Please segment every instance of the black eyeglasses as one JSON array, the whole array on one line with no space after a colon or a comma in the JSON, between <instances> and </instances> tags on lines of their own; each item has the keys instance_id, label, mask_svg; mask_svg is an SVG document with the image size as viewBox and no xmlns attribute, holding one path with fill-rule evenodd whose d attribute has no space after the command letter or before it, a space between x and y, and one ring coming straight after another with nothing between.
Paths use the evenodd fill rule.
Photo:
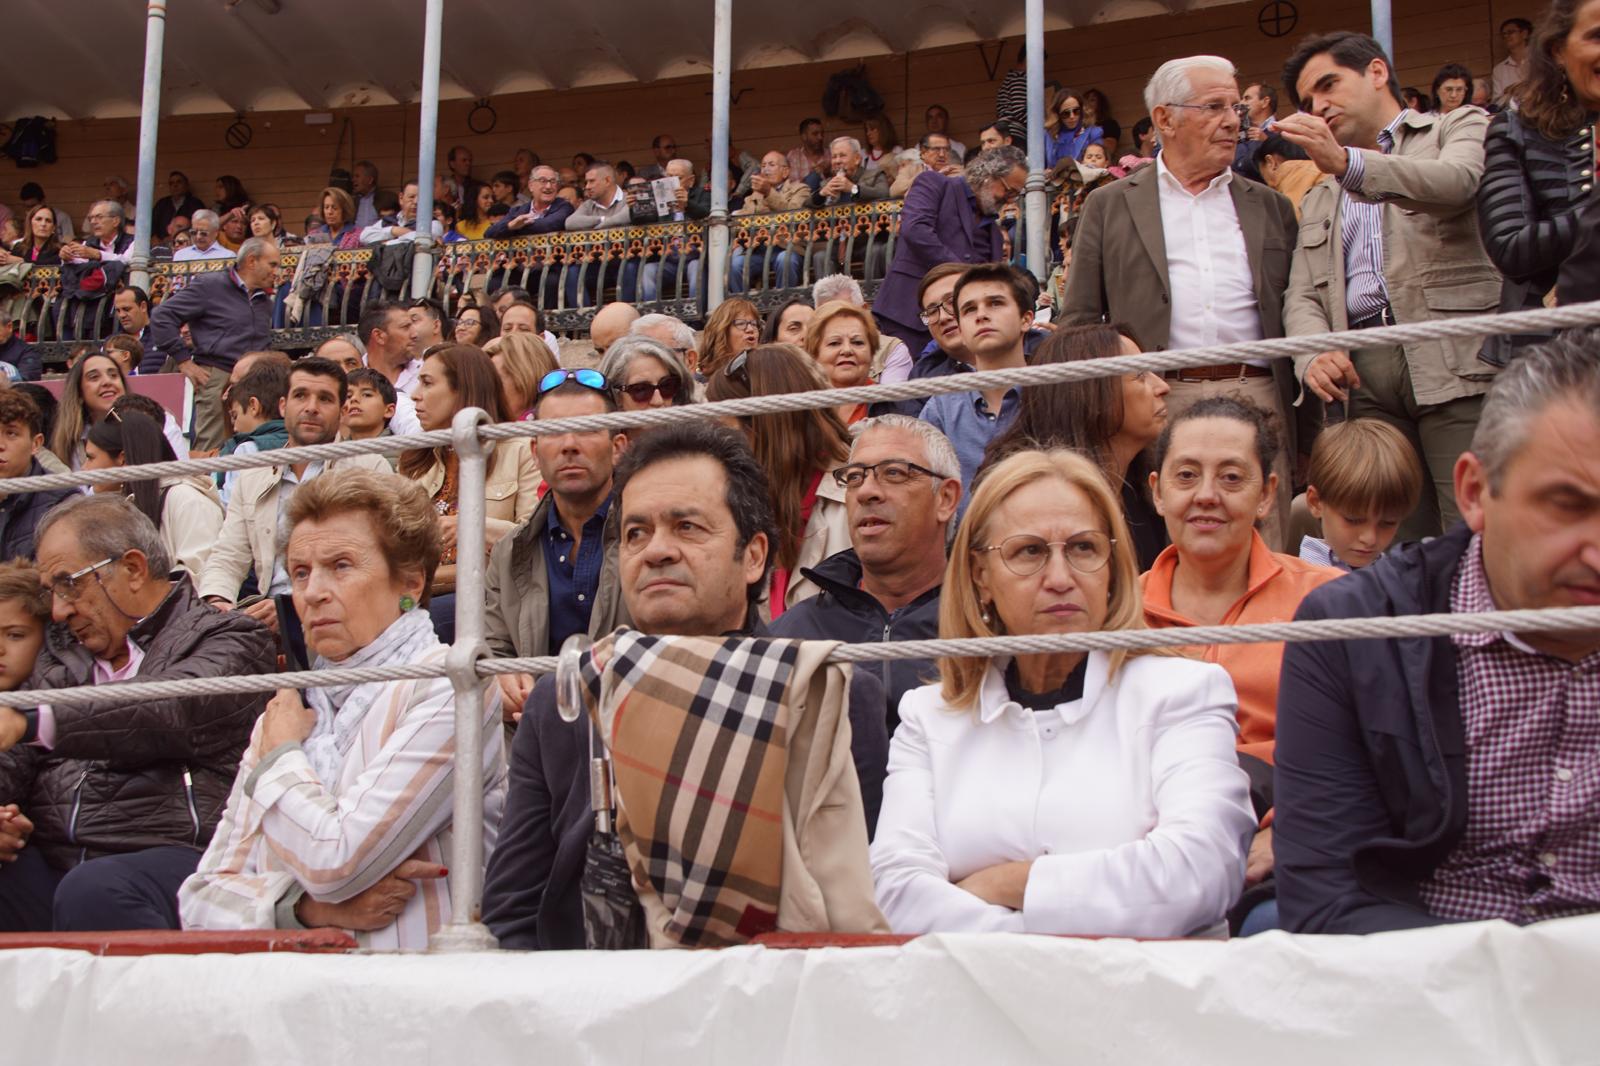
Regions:
<instances>
[{"instance_id":1,"label":"black eyeglasses","mask_svg":"<svg viewBox=\"0 0 1600 1066\"><path fill-rule=\"evenodd\" d=\"M659 392L663 401L671 403L679 393L682 383L676 374L670 374L654 382L644 381L618 386L618 391L625 394L636 403L648 404L655 393Z\"/></svg>"},{"instance_id":2,"label":"black eyeglasses","mask_svg":"<svg viewBox=\"0 0 1600 1066\"><path fill-rule=\"evenodd\" d=\"M598 371L588 368L580 369L560 369L549 372L540 379L538 393L541 396L561 386L569 381L574 381L581 386L603 392L607 390L606 378Z\"/></svg>"},{"instance_id":3,"label":"black eyeglasses","mask_svg":"<svg viewBox=\"0 0 1600 1066\"><path fill-rule=\"evenodd\" d=\"M841 487L852 489L861 487L869 474L874 474L881 484L898 486L908 483L919 477L926 477L937 480L944 480L948 477L908 460L890 459L873 464L851 463L832 471L832 476Z\"/></svg>"},{"instance_id":4,"label":"black eyeglasses","mask_svg":"<svg viewBox=\"0 0 1600 1066\"><path fill-rule=\"evenodd\" d=\"M929 304L921 309L918 317L925 323L930 323L942 315L954 318L958 316L953 300L947 299L941 302Z\"/></svg>"}]
</instances>

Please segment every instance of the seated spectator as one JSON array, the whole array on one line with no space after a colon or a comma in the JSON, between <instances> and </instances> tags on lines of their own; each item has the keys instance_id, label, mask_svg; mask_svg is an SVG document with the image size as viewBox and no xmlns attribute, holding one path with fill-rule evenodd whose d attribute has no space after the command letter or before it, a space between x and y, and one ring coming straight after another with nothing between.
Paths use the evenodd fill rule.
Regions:
<instances>
[{"instance_id":1,"label":"seated spectator","mask_svg":"<svg viewBox=\"0 0 1600 1066\"><path fill-rule=\"evenodd\" d=\"M229 496L223 527L198 583L201 598L224 610L235 610L241 588L252 567L264 598L246 604L239 610L277 630L277 609L273 598L290 592L290 582L278 542L280 516L298 487L330 469L350 467L389 472L389 464L382 456L364 455L339 460L295 463L242 471ZM336 364L317 356L299 359L290 369L283 409L289 447L298 447L329 443L336 439L343 407L348 398L346 373Z\"/></svg>"},{"instance_id":2,"label":"seated spectator","mask_svg":"<svg viewBox=\"0 0 1600 1066\"><path fill-rule=\"evenodd\" d=\"M1134 140L1132 156L1145 160L1153 159L1159 150L1159 135L1148 115L1135 122L1132 131Z\"/></svg>"},{"instance_id":3,"label":"seated spectator","mask_svg":"<svg viewBox=\"0 0 1600 1066\"><path fill-rule=\"evenodd\" d=\"M590 324L590 338L597 360L602 359L611 344L627 334L633 323L640 317L638 311L629 303L618 301L603 306L596 313Z\"/></svg>"},{"instance_id":4,"label":"seated spectator","mask_svg":"<svg viewBox=\"0 0 1600 1066\"><path fill-rule=\"evenodd\" d=\"M742 298L730 298L725 300L707 316L702 333L702 348L696 372L707 381L738 356L753 349L758 342L761 325L760 314L753 302Z\"/></svg>"},{"instance_id":5,"label":"seated spectator","mask_svg":"<svg viewBox=\"0 0 1600 1066\"><path fill-rule=\"evenodd\" d=\"M126 392L126 381L119 364L109 356L93 353L84 356L72 365L63 384L51 450L75 470L81 469L84 457L82 444L89 426L106 415L117 398Z\"/></svg>"},{"instance_id":6,"label":"seated spectator","mask_svg":"<svg viewBox=\"0 0 1600 1066\"><path fill-rule=\"evenodd\" d=\"M484 235L490 239L505 239L516 236L563 231L566 220L576 205L561 198L557 194L560 183L556 170L548 165L536 165L530 173L527 186L528 202L512 208L505 217L491 225Z\"/></svg>"},{"instance_id":7,"label":"seated spectator","mask_svg":"<svg viewBox=\"0 0 1600 1066\"><path fill-rule=\"evenodd\" d=\"M831 161L829 152L825 146L824 126L821 118L809 117L802 120L799 125L800 144L786 154L791 176L794 180L809 183L813 175L828 176Z\"/></svg>"},{"instance_id":8,"label":"seated spectator","mask_svg":"<svg viewBox=\"0 0 1600 1066\"><path fill-rule=\"evenodd\" d=\"M1464 106L1470 106L1469 99L1473 78L1471 71L1466 67L1457 63L1447 63L1438 71L1433 82L1432 93L1437 113L1442 116Z\"/></svg>"},{"instance_id":9,"label":"seated spectator","mask_svg":"<svg viewBox=\"0 0 1600 1066\"><path fill-rule=\"evenodd\" d=\"M362 228L356 224L357 208L350 194L342 189L331 186L322 190L320 201L321 226L316 230L307 232L307 239L332 244L335 249L353 250L362 246ZM394 195L391 191L379 190L374 194L375 220L382 215L383 202Z\"/></svg>"},{"instance_id":10,"label":"seated spectator","mask_svg":"<svg viewBox=\"0 0 1600 1066\"><path fill-rule=\"evenodd\" d=\"M347 374L366 365L366 351L364 345L355 333L344 333L324 341L314 350L313 354L331 361L344 370ZM284 363L284 369L288 369L289 363Z\"/></svg>"},{"instance_id":11,"label":"seated spectator","mask_svg":"<svg viewBox=\"0 0 1600 1066\"><path fill-rule=\"evenodd\" d=\"M769 546L777 536L764 471L735 431L698 421L661 428L640 438L618 467L614 491L619 531L618 567L624 607L633 627L648 635L763 635L757 612L771 565ZM514 740L507 805L485 884L484 919L503 949L578 949L586 943L579 881L595 819L589 800L588 721L564 722L557 713L554 678L546 675L534 688ZM869 831L878 816L886 745L881 688L873 671L856 670L848 695L852 753Z\"/></svg>"},{"instance_id":12,"label":"seated spectator","mask_svg":"<svg viewBox=\"0 0 1600 1066\"><path fill-rule=\"evenodd\" d=\"M773 150L766 153L762 158L759 170L751 178L751 192L735 215L752 215L801 210L809 206L811 188L794 176L788 159L782 151Z\"/></svg>"},{"instance_id":13,"label":"seated spectator","mask_svg":"<svg viewBox=\"0 0 1600 1066\"><path fill-rule=\"evenodd\" d=\"M961 496L957 458L947 438L927 424L898 414L862 422L853 438L848 462L830 475L844 488L852 547L829 557L803 573L821 592L784 612L769 628L774 636L802 639L845 640L854 643L938 638L940 589L945 573L945 549ZM900 660L860 667L880 672L887 698L886 721L891 737L898 724L901 697L932 679L934 664L928 660Z\"/></svg>"},{"instance_id":14,"label":"seated spectator","mask_svg":"<svg viewBox=\"0 0 1600 1066\"><path fill-rule=\"evenodd\" d=\"M258 361L236 382L229 385L226 401L233 432L218 450L219 456L244 455L286 447L288 439L283 413L288 382L288 368L274 361ZM234 487L244 471L230 471L214 475L222 504L226 508Z\"/></svg>"},{"instance_id":15,"label":"seated spectator","mask_svg":"<svg viewBox=\"0 0 1600 1066\"><path fill-rule=\"evenodd\" d=\"M465 240L479 240L484 238L492 224L487 213L497 199L495 192L487 185L479 185L470 189L459 210L456 211L455 231Z\"/></svg>"},{"instance_id":16,"label":"seated spectator","mask_svg":"<svg viewBox=\"0 0 1600 1066\"><path fill-rule=\"evenodd\" d=\"M1269 134L1255 149L1253 159L1264 183L1287 198L1295 208L1297 220L1300 216L1300 206L1305 196L1323 177L1322 172L1303 149L1277 132Z\"/></svg>"},{"instance_id":17,"label":"seated spectator","mask_svg":"<svg viewBox=\"0 0 1600 1066\"><path fill-rule=\"evenodd\" d=\"M447 154L448 177L444 179L444 196L436 196L436 199L447 199L459 207L465 200L470 186L476 183L472 175L473 157L472 151L461 144L450 148Z\"/></svg>"},{"instance_id":18,"label":"seated spectator","mask_svg":"<svg viewBox=\"0 0 1600 1066\"><path fill-rule=\"evenodd\" d=\"M677 154L677 145L673 134L656 134L651 143L651 151L653 162L638 170L637 175L647 181L663 176L667 173L666 166Z\"/></svg>"},{"instance_id":19,"label":"seated spectator","mask_svg":"<svg viewBox=\"0 0 1600 1066\"><path fill-rule=\"evenodd\" d=\"M405 183L400 194L398 212L392 217L380 217L379 221L360 230L360 244L367 246L415 241L417 226L416 213L418 204L419 188L416 181ZM436 220L430 218L428 225L434 241L442 241L445 228Z\"/></svg>"},{"instance_id":20,"label":"seated spectator","mask_svg":"<svg viewBox=\"0 0 1600 1066\"><path fill-rule=\"evenodd\" d=\"M42 356L15 330L16 322L6 313L0 313L0 364L4 364L0 370L8 381L38 381L43 375Z\"/></svg>"},{"instance_id":21,"label":"seated spectator","mask_svg":"<svg viewBox=\"0 0 1600 1066\"><path fill-rule=\"evenodd\" d=\"M1080 160L1087 145L1100 141L1104 133L1101 127L1084 123L1082 97L1071 89L1060 89L1054 95L1046 121L1047 128L1046 145L1046 166L1051 169L1064 160Z\"/></svg>"},{"instance_id":22,"label":"seated spectator","mask_svg":"<svg viewBox=\"0 0 1600 1066\"><path fill-rule=\"evenodd\" d=\"M892 122L881 113L865 120L863 127L863 165L866 170L881 170L892 184L897 172L897 157L903 150L899 143Z\"/></svg>"},{"instance_id":23,"label":"seated spectator","mask_svg":"<svg viewBox=\"0 0 1600 1066\"><path fill-rule=\"evenodd\" d=\"M41 415L38 431L42 438L41 446L33 454L48 473L68 473L72 469L50 450L49 443L54 440L54 432L59 404L56 395L43 385L35 382L22 382L10 386L13 391L32 400Z\"/></svg>"},{"instance_id":24,"label":"seated spectator","mask_svg":"<svg viewBox=\"0 0 1600 1066\"><path fill-rule=\"evenodd\" d=\"M889 198L890 179L882 169L867 169L864 164L862 144L853 137L838 137L830 145L831 174L826 176L814 171L807 181L813 191L811 206L817 207L878 201Z\"/></svg>"},{"instance_id":25,"label":"seated spectator","mask_svg":"<svg viewBox=\"0 0 1600 1066\"><path fill-rule=\"evenodd\" d=\"M376 221L379 215L375 200L379 182L379 170L371 160L360 160L353 165L351 173L351 186L349 192L355 210L350 219L357 227L364 227Z\"/></svg>"},{"instance_id":26,"label":"seated spectator","mask_svg":"<svg viewBox=\"0 0 1600 1066\"><path fill-rule=\"evenodd\" d=\"M546 345L534 333L514 332L494 340L487 351L503 389L508 417L518 420L529 420L538 396L539 383L548 374L558 368L557 360Z\"/></svg>"},{"instance_id":27,"label":"seated spectator","mask_svg":"<svg viewBox=\"0 0 1600 1066\"><path fill-rule=\"evenodd\" d=\"M630 217L626 197L617 183L615 169L608 164L593 164L584 174L584 201L563 221L566 231L575 231L629 225Z\"/></svg>"},{"instance_id":28,"label":"seated spectator","mask_svg":"<svg viewBox=\"0 0 1600 1066\"><path fill-rule=\"evenodd\" d=\"M691 403L695 400L692 374L683 359L672 347L642 335L630 334L609 347L598 368L621 411L645 410ZM630 437L640 431L627 431Z\"/></svg>"},{"instance_id":29,"label":"seated spectator","mask_svg":"<svg viewBox=\"0 0 1600 1066\"><path fill-rule=\"evenodd\" d=\"M60 251L62 262L76 264L90 262L127 262L131 257L133 238L122 229L125 218L122 206L115 201L103 200L92 205L87 220L90 231L90 237L64 243Z\"/></svg>"},{"instance_id":30,"label":"seated spectator","mask_svg":"<svg viewBox=\"0 0 1600 1066\"><path fill-rule=\"evenodd\" d=\"M284 228L279 207L270 203L255 204L245 213L249 236L273 239L281 247L302 244L300 238L291 236Z\"/></svg>"},{"instance_id":31,"label":"seated spectator","mask_svg":"<svg viewBox=\"0 0 1600 1066\"><path fill-rule=\"evenodd\" d=\"M116 334L106 340L102 346L102 352L110 357L117 363L125 378L135 375L144 355L144 350L137 338L124 334Z\"/></svg>"},{"instance_id":32,"label":"seated spectator","mask_svg":"<svg viewBox=\"0 0 1600 1066\"><path fill-rule=\"evenodd\" d=\"M218 241L231 251L235 252L249 236L248 224L246 216L247 205L234 208L220 216L221 225Z\"/></svg>"},{"instance_id":33,"label":"seated spectator","mask_svg":"<svg viewBox=\"0 0 1600 1066\"><path fill-rule=\"evenodd\" d=\"M45 205L46 196L42 188L38 183L30 181L20 186L19 197L23 215L31 218L33 209ZM55 231L61 241L66 242L74 240L75 234L71 216L64 209L50 205L56 221Z\"/></svg>"},{"instance_id":34,"label":"seated spectator","mask_svg":"<svg viewBox=\"0 0 1600 1066\"><path fill-rule=\"evenodd\" d=\"M811 297L804 295L791 296L767 317L759 340L760 344L782 343L804 346L806 330L815 313L815 307Z\"/></svg>"},{"instance_id":35,"label":"seated spectator","mask_svg":"<svg viewBox=\"0 0 1600 1066\"><path fill-rule=\"evenodd\" d=\"M203 209L191 218L190 245L174 251L173 262L233 259L236 253L220 242L221 223L217 213Z\"/></svg>"},{"instance_id":36,"label":"seated spectator","mask_svg":"<svg viewBox=\"0 0 1600 1066\"><path fill-rule=\"evenodd\" d=\"M924 135L918 145L919 157L917 163L904 163L898 168L896 177L891 187L891 196L897 198L905 196L915 178L922 173L929 171L951 177L959 177L962 173L962 165L958 162L952 162L952 140L943 134L929 132Z\"/></svg>"},{"instance_id":37,"label":"seated spectator","mask_svg":"<svg viewBox=\"0 0 1600 1066\"><path fill-rule=\"evenodd\" d=\"M252 693L97 702L93 707L57 706L22 712L0 707L0 799L17 809L0 834L24 843L0 869L0 927L10 932L178 928L178 887L195 868L212 836L233 771L267 697ZM129 501L114 495L75 495L52 510L38 529L39 569L56 621L34 667L30 689L52 689L131 680L156 681L266 673L274 670L276 650L269 631L247 618L215 612L199 601L187 576L169 577L170 564L154 524Z\"/></svg>"},{"instance_id":38,"label":"seated spectator","mask_svg":"<svg viewBox=\"0 0 1600 1066\"><path fill-rule=\"evenodd\" d=\"M875 329L880 337L874 344L869 370L873 380L891 383L906 380L909 376L913 361L908 346L899 337ZM822 306L835 301L844 301L865 312L867 305L860 282L846 274L837 273L820 277L812 284L812 299L819 313Z\"/></svg>"},{"instance_id":39,"label":"seated spectator","mask_svg":"<svg viewBox=\"0 0 1600 1066\"><path fill-rule=\"evenodd\" d=\"M157 241L169 235L172 223L176 217L192 218L195 212L206 209L204 203L192 194L189 180L184 172L175 170L168 174L168 195L157 202L152 211L152 235Z\"/></svg>"},{"instance_id":40,"label":"seated spectator","mask_svg":"<svg viewBox=\"0 0 1600 1066\"><path fill-rule=\"evenodd\" d=\"M514 153L512 170L516 178L516 189L520 191L516 201L520 204L526 204L529 198L524 191L528 188L532 172L541 162L539 155L530 148L520 148Z\"/></svg>"},{"instance_id":41,"label":"seated spectator","mask_svg":"<svg viewBox=\"0 0 1600 1066\"><path fill-rule=\"evenodd\" d=\"M872 353L878 348L878 332L869 312L845 300L835 300L818 306L807 328L804 346L831 388L846 388L871 384ZM847 427L867 418L867 403L843 404L833 410Z\"/></svg>"},{"instance_id":42,"label":"seated spectator","mask_svg":"<svg viewBox=\"0 0 1600 1066\"><path fill-rule=\"evenodd\" d=\"M47 205L41 204L24 213L24 227L22 237L9 247L9 251L0 252L0 268L19 262L29 262L36 266L55 266L60 264L62 244L56 226L55 210Z\"/></svg>"},{"instance_id":43,"label":"seated spectator","mask_svg":"<svg viewBox=\"0 0 1600 1066\"><path fill-rule=\"evenodd\" d=\"M1169 543L1167 527L1153 505L1149 480L1152 468L1146 451L1157 441L1167 421L1165 397L1170 390L1164 378L1153 372L1137 372L1029 388L1022 391L1016 420L989 444L984 460L985 471L1018 451L1068 448L1092 460L1116 491L1141 571L1150 568ZM1141 348L1125 326L1093 325L1061 328L1051 333L1036 351L1032 366L1138 354Z\"/></svg>"},{"instance_id":44,"label":"seated spectator","mask_svg":"<svg viewBox=\"0 0 1600 1066\"><path fill-rule=\"evenodd\" d=\"M0 388L0 477L11 478L42 476L48 472L38 459L45 441L42 412L33 399L17 388ZM58 503L79 494L78 489L69 488L0 495L0 560L30 559L34 557L36 527L47 512Z\"/></svg>"},{"instance_id":45,"label":"seated spectator","mask_svg":"<svg viewBox=\"0 0 1600 1066\"><path fill-rule=\"evenodd\" d=\"M1101 170L1108 170L1110 166L1110 158L1105 145L1101 142L1097 141L1085 146L1080 160L1085 167Z\"/></svg>"},{"instance_id":46,"label":"seated spectator","mask_svg":"<svg viewBox=\"0 0 1600 1066\"><path fill-rule=\"evenodd\" d=\"M362 367L347 374L347 398L343 408L341 426L343 439L360 440L392 435L390 420L395 413L396 395L393 385L386 378L375 371Z\"/></svg>"},{"instance_id":47,"label":"seated spectator","mask_svg":"<svg viewBox=\"0 0 1600 1066\"><path fill-rule=\"evenodd\" d=\"M537 656L557 654L568 637L581 632L597 638L629 622L622 608L617 569L617 526L609 523L613 469L628 441L615 431L549 433L532 439L532 455L548 489L527 520L492 548L486 580L485 640L496 655ZM534 412L535 421L609 413L617 409L598 370L557 370L545 377ZM508 725L519 719L534 682L532 675L498 675Z\"/></svg>"},{"instance_id":48,"label":"seated spectator","mask_svg":"<svg viewBox=\"0 0 1600 1066\"><path fill-rule=\"evenodd\" d=\"M770 619L776 620L787 609L820 590L802 571L851 546L844 488L831 477L831 471L848 460L849 434L839 416L830 409L807 409L740 418L752 451L765 471L778 531L772 550L774 562L768 608ZM718 401L811 391L826 387L820 372L803 350L784 345L771 345L740 355L710 379L706 392L707 401Z\"/></svg>"},{"instance_id":49,"label":"seated spectator","mask_svg":"<svg viewBox=\"0 0 1600 1066\"><path fill-rule=\"evenodd\" d=\"M488 185L493 201L510 207L516 205L519 183L515 171L504 170L494 173Z\"/></svg>"},{"instance_id":50,"label":"seated spectator","mask_svg":"<svg viewBox=\"0 0 1600 1066\"><path fill-rule=\"evenodd\" d=\"M1401 521L1414 509L1422 491L1423 472L1408 441L1399 430L1382 420L1362 418L1323 427L1312 448L1305 501L1312 516L1319 522L1322 538L1306 535L1298 547L1301 560L1350 572L1374 564L1393 543Z\"/></svg>"},{"instance_id":51,"label":"seated spectator","mask_svg":"<svg viewBox=\"0 0 1600 1066\"><path fill-rule=\"evenodd\" d=\"M0 564L0 636L0 692L10 692L26 687L45 640L52 613L50 594L35 565L20 559ZM8 802L0 811L0 852L11 862L33 828L14 802ZM0 767L7 759L0 756Z\"/></svg>"},{"instance_id":52,"label":"seated spectator","mask_svg":"<svg viewBox=\"0 0 1600 1066\"><path fill-rule=\"evenodd\" d=\"M1600 702L1600 640L1589 630L1519 634L1503 632L1290 644L1284 653L1279 719L1277 840L1282 926L1293 932L1359 934L1461 921L1503 920L1520 926L1600 908L1593 881L1597 810L1588 796L1593 783L1595 708ZM1524 350L1499 376L1487 396L1470 448L1455 465L1456 495L1465 521L1437 539L1404 545L1379 561L1309 595L1296 617L1304 620L1593 606L1600 595L1600 539L1596 523L1600 460L1600 372L1593 357L1600 335L1588 328Z\"/></svg>"},{"instance_id":53,"label":"seated spectator","mask_svg":"<svg viewBox=\"0 0 1600 1066\"><path fill-rule=\"evenodd\" d=\"M584 200L575 184L568 183L557 187L556 194L558 198L565 201L569 208L569 214L577 209Z\"/></svg>"},{"instance_id":54,"label":"seated spectator","mask_svg":"<svg viewBox=\"0 0 1600 1066\"><path fill-rule=\"evenodd\" d=\"M224 517L224 505L211 479L203 474L97 484L92 492L125 496L156 526L164 554L174 569L183 571L192 581L199 576L220 532ZM176 460L157 423L137 409L114 409L112 414L91 426L85 443L85 470L101 470Z\"/></svg>"},{"instance_id":55,"label":"seated spectator","mask_svg":"<svg viewBox=\"0 0 1600 1066\"><path fill-rule=\"evenodd\" d=\"M999 931L1098 936L1173 937L1214 934L1241 889L1247 839L1254 825L1245 777L1233 754L1235 694L1223 669L1173 656L1096 651L940 661L940 682L907 693L891 748L882 819L871 852L878 902L896 933ZM1069 451L1017 453L983 479L957 533L942 591L940 636L954 638L1135 629L1142 625L1136 563L1116 498L1092 462Z\"/></svg>"},{"instance_id":56,"label":"seated spectator","mask_svg":"<svg viewBox=\"0 0 1600 1066\"><path fill-rule=\"evenodd\" d=\"M482 348L492 338L500 334L498 318L491 306L467 305L458 310L453 329L453 338L457 344L469 344Z\"/></svg>"},{"instance_id":57,"label":"seated spectator","mask_svg":"<svg viewBox=\"0 0 1600 1066\"><path fill-rule=\"evenodd\" d=\"M685 380L687 385L694 385L699 378L700 359L695 332L680 319L664 314L648 314L640 317L629 327L629 335L646 337L662 344L675 354L689 370L691 377Z\"/></svg>"},{"instance_id":58,"label":"seated spectator","mask_svg":"<svg viewBox=\"0 0 1600 1066\"><path fill-rule=\"evenodd\" d=\"M537 503L540 478L529 449L518 447L496 448L490 458L486 478L485 544L459 545L455 536L459 503L459 458L451 447L403 452L398 467L400 474L423 485L436 509L445 546L433 582L430 609L446 641L453 635L456 562L459 551L479 551L486 556L496 543L530 515ZM487 412L493 422L508 421L501 386L489 357L476 348L453 344L425 358L413 395L418 419L424 431L448 430L459 411L473 406Z\"/></svg>"},{"instance_id":59,"label":"seated spectator","mask_svg":"<svg viewBox=\"0 0 1600 1066\"><path fill-rule=\"evenodd\" d=\"M964 157L967 151L967 145L949 136L949 112L943 105L935 103L929 106L925 112L925 133L942 137L948 142L949 156L958 161Z\"/></svg>"},{"instance_id":60,"label":"seated spectator","mask_svg":"<svg viewBox=\"0 0 1600 1066\"><path fill-rule=\"evenodd\" d=\"M214 187L216 201L213 206L218 214L225 214L235 209L248 206L251 200L240 179L233 175L222 175L217 178Z\"/></svg>"},{"instance_id":61,"label":"seated spectator","mask_svg":"<svg viewBox=\"0 0 1600 1066\"><path fill-rule=\"evenodd\" d=\"M521 298L505 304L496 301L500 319L500 336L507 336L517 333L527 333L542 339L551 356L559 361L559 340L545 325L543 314L523 293Z\"/></svg>"},{"instance_id":62,"label":"seated spectator","mask_svg":"<svg viewBox=\"0 0 1600 1066\"><path fill-rule=\"evenodd\" d=\"M452 912L445 865L451 850L451 769L456 741L455 698L448 678L337 687L280 690L258 722L237 773L220 825L198 868L182 885L179 899L185 929L332 927L354 931L364 949L423 950ZM295 605L316 670L443 662L446 655L422 606L441 551L435 516L424 491L390 474L346 469L315 481L289 503L285 546ZM492 684L484 701L483 822L460 830L484 836L486 850L494 846L506 784L503 740L488 724L500 715Z\"/></svg>"}]
</instances>

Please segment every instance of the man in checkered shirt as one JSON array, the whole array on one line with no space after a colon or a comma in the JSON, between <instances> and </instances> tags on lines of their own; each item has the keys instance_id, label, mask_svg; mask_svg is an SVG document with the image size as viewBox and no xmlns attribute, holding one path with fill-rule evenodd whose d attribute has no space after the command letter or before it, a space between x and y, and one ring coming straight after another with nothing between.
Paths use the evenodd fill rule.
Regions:
<instances>
[{"instance_id":1,"label":"man in checkered shirt","mask_svg":"<svg viewBox=\"0 0 1600 1066\"><path fill-rule=\"evenodd\" d=\"M1285 652L1278 712L1275 843L1282 927L1293 932L1359 933L1497 918L1520 924L1600 910L1600 631L1290 644ZM1435 540L1411 545L1306 597L1298 618L1339 618L1600 605L1600 330L1575 331L1523 351L1490 390L1471 446L1455 466L1455 488L1465 523Z\"/></svg>"}]
</instances>

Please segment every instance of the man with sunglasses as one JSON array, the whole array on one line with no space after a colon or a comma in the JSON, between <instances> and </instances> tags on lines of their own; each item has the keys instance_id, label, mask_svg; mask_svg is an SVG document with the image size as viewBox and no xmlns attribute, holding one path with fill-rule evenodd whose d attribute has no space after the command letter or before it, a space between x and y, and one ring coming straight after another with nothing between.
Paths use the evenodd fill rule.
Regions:
<instances>
[{"instance_id":1,"label":"man with sunglasses","mask_svg":"<svg viewBox=\"0 0 1600 1066\"><path fill-rule=\"evenodd\" d=\"M1146 351L1195 348L1281 337L1291 255L1299 228L1293 206L1284 196L1231 170L1244 111L1233 63L1218 56L1193 56L1164 63L1145 86L1145 104L1163 146L1156 163L1089 194L1080 213L1060 321L1067 325L1107 322L1128 324ZM1274 464L1280 493L1261 533L1274 550L1284 549L1292 493L1291 460L1299 449L1293 412L1298 389L1290 360L1257 360L1168 371L1168 408L1172 418L1208 395L1236 394L1276 414L1284 443Z\"/></svg>"},{"instance_id":2,"label":"man with sunglasses","mask_svg":"<svg viewBox=\"0 0 1600 1066\"><path fill-rule=\"evenodd\" d=\"M1009 146L983 152L956 177L930 169L917 176L908 190L901 210L899 235L890 267L873 301L873 312L880 331L901 339L913 353L924 351L932 338L916 296L928 270L943 263L976 264L1003 260L1005 239L997 220L1004 206L1017 200L1024 190L1028 172L1026 158L1020 150Z\"/></svg>"},{"instance_id":3,"label":"man with sunglasses","mask_svg":"<svg viewBox=\"0 0 1600 1066\"><path fill-rule=\"evenodd\" d=\"M197 866L233 785L234 772L268 693L157 699L108 699L91 707L61 705L22 712L0 704L0 855L0 931L78 931L178 927L177 888ZM202 603L186 576L168 577L170 562L154 524L121 495L77 495L54 509L38 526L39 571L55 622L35 665L30 689L54 689L111 683L264 674L276 668L276 645L265 627L239 613L219 613Z\"/></svg>"},{"instance_id":4,"label":"man with sunglasses","mask_svg":"<svg viewBox=\"0 0 1600 1066\"><path fill-rule=\"evenodd\" d=\"M595 638L627 623L617 572L616 529L607 529L613 469L628 441L620 431L561 432L533 438L531 445L541 476L550 489L527 520L492 549L486 579L486 641L496 655L525 657L557 654L566 638L581 631ZM604 376L594 369L555 370L542 377L533 410L536 421L604 414L618 409ZM530 675L499 675L507 725L517 722L534 681Z\"/></svg>"},{"instance_id":5,"label":"man with sunglasses","mask_svg":"<svg viewBox=\"0 0 1600 1066\"><path fill-rule=\"evenodd\" d=\"M786 610L768 629L774 637L843 640L856 643L937 638L947 538L962 495L957 455L948 438L928 423L893 413L861 423L852 442L848 463L831 474L844 489L852 547L802 571L822 591ZM887 699L886 722L891 736L899 721L897 708L904 693L923 684L935 668L932 660L901 660L857 667L879 671Z\"/></svg>"}]
</instances>

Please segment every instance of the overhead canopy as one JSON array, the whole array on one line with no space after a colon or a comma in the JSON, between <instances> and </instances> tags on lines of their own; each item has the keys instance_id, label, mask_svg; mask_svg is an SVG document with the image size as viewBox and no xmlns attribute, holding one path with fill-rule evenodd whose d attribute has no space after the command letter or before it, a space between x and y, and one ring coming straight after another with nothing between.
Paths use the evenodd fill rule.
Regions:
<instances>
[{"instance_id":1,"label":"overhead canopy","mask_svg":"<svg viewBox=\"0 0 1600 1066\"><path fill-rule=\"evenodd\" d=\"M168 115L270 110L316 110L414 101L419 94L422 0L169 0L161 110ZM500 94L663 79L711 72L712 0L446 0L440 96L469 99ZM132 0L8 0L5 23L19 34L8 49L0 84L7 119L32 113L70 119L126 117L139 114L146 5ZM911 51L1023 34L1022 0L901 0L873 5L854 0L806 0L800 3L740 3L735 6L733 42L735 68L777 66ZM1045 0L1047 30L1219 6L1237 0Z\"/></svg>"}]
</instances>

